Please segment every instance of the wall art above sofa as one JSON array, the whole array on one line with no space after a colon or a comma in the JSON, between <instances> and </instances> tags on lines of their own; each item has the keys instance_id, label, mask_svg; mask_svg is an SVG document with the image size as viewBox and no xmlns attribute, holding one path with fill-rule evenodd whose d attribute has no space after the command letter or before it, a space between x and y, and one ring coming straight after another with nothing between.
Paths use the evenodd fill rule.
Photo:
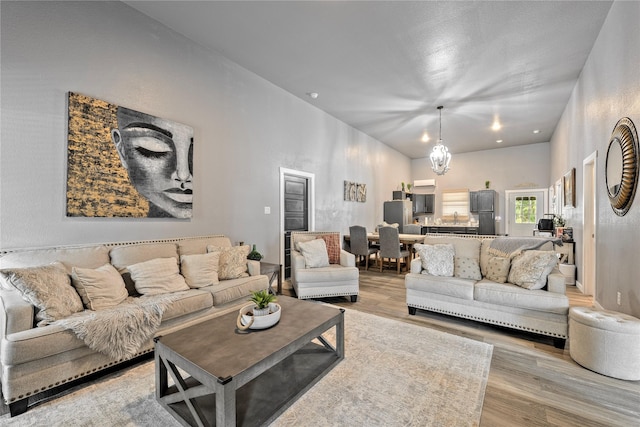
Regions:
<instances>
[{"instance_id":1,"label":"wall art above sofa","mask_svg":"<svg viewBox=\"0 0 640 427\"><path fill-rule=\"evenodd\" d=\"M193 189L193 129L186 125L154 116L83 95L69 92L68 97L67 200L67 217L137 217L190 219L192 215Z\"/></svg>"}]
</instances>

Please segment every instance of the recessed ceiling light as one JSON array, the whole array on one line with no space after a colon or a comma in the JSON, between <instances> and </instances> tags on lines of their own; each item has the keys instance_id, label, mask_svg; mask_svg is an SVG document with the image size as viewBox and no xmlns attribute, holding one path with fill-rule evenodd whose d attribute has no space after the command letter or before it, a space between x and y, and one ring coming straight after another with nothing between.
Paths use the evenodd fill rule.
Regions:
<instances>
[{"instance_id":1,"label":"recessed ceiling light","mask_svg":"<svg viewBox=\"0 0 640 427\"><path fill-rule=\"evenodd\" d=\"M541 132L539 131L541 130L537 129L533 131L534 134L538 134Z\"/></svg>"},{"instance_id":2,"label":"recessed ceiling light","mask_svg":"<svg viewBox=\"0 0 640 427\"><path fill-rule=\"evenodd\" d=\"M501 123L500 123L497 118L493 123L492 126L492 130L497 131L501 129Z\"/></svg>"},{"instance_id":3,"label":"recessed ceiling light","mask_svg":"<svg viewBox=\"0 0 640 427\"><path fill-rule=\"evenodd\" d=\"M308 92L307 95L313 99L317 99L319 95L318 93L314 92Z\"/></svg>"},{"instance_id":4,"label":"recessed ceiling light","mask_svg":"<svg viewBox=\"0 0 640 427\"><path fill-rule=\"evenodd\" d=\"M427 143L425 142L429 142L430 139L428 133L425 131L424 131L421 138L421 141Z\"/></svg>"},{"instance_id":5,"label":"recessed ceiling light","mask_svg":"<svg viewBox=\"0 0 640 427\"><path fill-rule=\"evenodd\" d=\"M501 139L495 141L498 143L502 143L504 141Z\"/></svg>"}]
</instances>

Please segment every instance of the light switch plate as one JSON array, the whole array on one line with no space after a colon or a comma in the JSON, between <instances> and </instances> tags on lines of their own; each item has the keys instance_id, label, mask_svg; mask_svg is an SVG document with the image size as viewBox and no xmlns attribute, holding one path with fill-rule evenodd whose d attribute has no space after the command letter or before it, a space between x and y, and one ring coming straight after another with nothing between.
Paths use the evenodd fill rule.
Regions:
<instances>
[{"instance_id":1,"label":"light switch plate","mask_svg":"<svg viewBox=\"0 0 640 427\"><path fill-rule=\"evenodd\" d=\"M269 214L271 213L271 210L269 206L265 206L267 207L264 207L264 214L268 215Z\"/></svg>"}]
</instances>

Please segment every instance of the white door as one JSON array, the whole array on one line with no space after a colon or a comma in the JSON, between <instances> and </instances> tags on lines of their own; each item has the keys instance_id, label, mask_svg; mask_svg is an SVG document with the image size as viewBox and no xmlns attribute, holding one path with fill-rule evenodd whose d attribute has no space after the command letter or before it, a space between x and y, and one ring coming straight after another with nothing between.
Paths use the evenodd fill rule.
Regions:
<instances>
[{"instance_id":1,"label":"white door","mask_svg":"<svg viewBox=\"0 0 640 427\"><path fill-rule=\"evenodd\" d=\"M505 192L507 203L506 209L507 223L505 229L506 233L511 236L533 236L533 232L539 219L543 218L546 209L547 189L531 189L529 190L506 190Z\"/></svg>"},{"instance_id":2,"label":"white door","mask_svg":"<svg viewBox=\"0 0 640 427\"><path fill-rule=\"evenodd\" d=\"M584 219L582 240L583 238L583 254L582 261L583 265L582 286L582 292L587 295L595 295L596 289L596 211L597 202L596 199L597 192L596 171L597 152L589 156L583 163L583 195L584 199L583 203L584 209L583 217Z\"/></svg>"}]
</instances>

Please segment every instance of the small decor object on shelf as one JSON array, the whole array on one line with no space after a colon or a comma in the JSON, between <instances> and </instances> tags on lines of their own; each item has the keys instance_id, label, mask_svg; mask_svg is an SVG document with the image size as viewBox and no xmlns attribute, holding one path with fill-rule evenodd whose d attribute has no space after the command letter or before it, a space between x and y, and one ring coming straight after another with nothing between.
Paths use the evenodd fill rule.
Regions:
<instances>
[{"instance_id":1,"label":"small decor object on shelf","mask_svg":"<svg viewBox=\"0 0 640 427\"><path fill-rule=\"evenodd\" d=\"M405 183L403 182L401 182L402 191L405 191Z\"/></svg>"},{"instance_id":2,"label":"small decor object on shelf","mask_svg":"<svg viewBox=\"0 0 640 427\"><path fill-rule=\"evenodd\" d=\"M256 250L256 246L257 245L253 244L252 249L252 251L248 254L247 259L252 260L259 261L264 257Z\"/></svg>"},{"instance_id":3,"label":"small decor object on shelf","mask_svg":"<svg viewBox=\"0 0 640 427\"><path fill-rule=\"evenodd\" d=\"M485 188L488 189L490 188L490 181L488 180L486 181L485 182Z\"/></svg>"},{"instance_id":4,"label":"small decor object on shelf","mask_svg":"<svg viewBox=\"0 0 640 427\"><path fill-rule=\"evenodd\" d=\"M246 305L241 308L237 320L237 327L240 330L255 329L265 329L274 325L280 320L281 312L281 306L275 302L277 297L267 291L269 290L262 290L260 291L253 291L251 299L252 304Z\"/></svg>"},{"instance_id":5,"label":"small decor object on shelf","mask_svg":"<svg viewBox=\"0 0 640 427\"><path fill-rule=\"evenodd\" d=\"M408 183L407 186L407 191L410 192L411 192L412 184Z\"/></svg>"}]
</instances>

